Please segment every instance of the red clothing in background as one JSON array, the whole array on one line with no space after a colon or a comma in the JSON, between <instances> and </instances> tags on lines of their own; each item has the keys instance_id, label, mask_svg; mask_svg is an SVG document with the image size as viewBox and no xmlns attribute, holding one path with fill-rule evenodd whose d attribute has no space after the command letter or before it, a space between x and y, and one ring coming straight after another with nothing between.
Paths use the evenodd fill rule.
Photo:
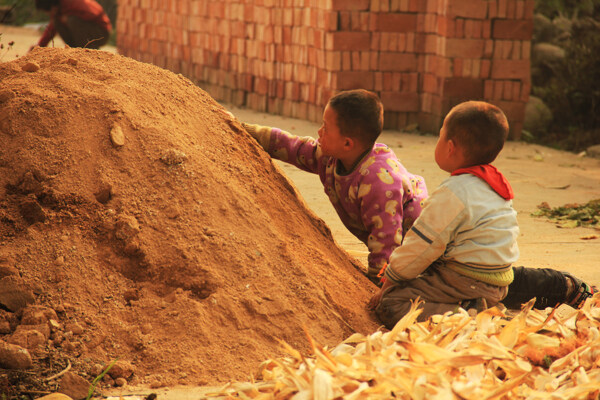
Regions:
<instances>
[{"instance_id":1,"label":"red clothing in background","mask_svg":"<svg viewBox=\"0 0 600 400\"><path fill-rule=\"evenodd\" d=\"M106 29L109 34L112 29L111 22L100 4L93 0L61 0L58 13L58 18L65 16L75 16L85 21L88 21L96 24ZM56 30L53 21L51 20L44 32L38 43L39 47L45 47L53 39L56 34Z\"/></svg>"}]
</instances>

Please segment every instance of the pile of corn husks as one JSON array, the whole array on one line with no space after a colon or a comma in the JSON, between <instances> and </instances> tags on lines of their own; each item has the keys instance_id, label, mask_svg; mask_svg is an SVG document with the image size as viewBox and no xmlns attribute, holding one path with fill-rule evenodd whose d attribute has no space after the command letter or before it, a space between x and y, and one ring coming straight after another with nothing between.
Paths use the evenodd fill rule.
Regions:
<instances>
[{"instance_id":1,"label":"pile of corn husks","mask_svg":"<svg viewBox=\"0 0 600 400\"><path fill-rule=\"evenodd\" d=\"M587 300L581 309L558 313L556 309L532 310L532 301L511 318L497 308L488 309L473 317L461 309L458 313L432 317L428 322L416 323L420 302L415 302L411 310L391 331L384 333L379 331L368 336L355 334L331 350L324 349L312 341L314 354L307 358L286 344L282 343L289 357L262 362L259 374L261 380L249 383L230 383L210 395L228 398L255 399L391 399L597 399L600 395L600 293L592 298Z\"/></svg>"}]
</instances>

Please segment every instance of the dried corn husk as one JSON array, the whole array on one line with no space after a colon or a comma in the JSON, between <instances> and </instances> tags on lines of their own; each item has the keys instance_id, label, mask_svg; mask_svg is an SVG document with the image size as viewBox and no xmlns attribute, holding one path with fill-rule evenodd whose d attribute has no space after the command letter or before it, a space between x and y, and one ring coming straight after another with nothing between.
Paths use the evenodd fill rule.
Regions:
<instances>
[{"instance_id":1,"label":"dried corn husk","mask_svg":"<svg viewBox=\"0 0 600 400\"><path fill-rule=\"evenodd\" d=\"M525 305L520 313L511 318L497 308L486 310L474 318L461 308L457 313L434 317L426 322L416 323L420 302L415 302L407 315L388 333L379 331L369 335L354 334L330 351L322 347L308 337L313 349L313 356L304 356L286 344L282 344L289 357L264 361L259 372L262 381L251 383L231 383L210 395L225 398L274 399L390 399L498 399L585 399L596 398L600 393L600 293L587 300L581 310L559 311L551 309L542 311L532 309L532 303Z\"/></svg>"}]
</instances>

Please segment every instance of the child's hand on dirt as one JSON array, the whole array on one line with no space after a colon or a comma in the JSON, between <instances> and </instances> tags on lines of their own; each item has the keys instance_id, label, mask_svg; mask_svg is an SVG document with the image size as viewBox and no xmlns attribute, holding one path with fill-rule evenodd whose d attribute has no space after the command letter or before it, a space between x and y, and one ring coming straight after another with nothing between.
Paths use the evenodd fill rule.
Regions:
<instances>
[{"instance_id":1,"label":"child's hand on dirt","mask_svg":"<svg viewBox=\"0 0 600 400\"><path fill-rule=\"evenodd\" d=\"M378 291L370 300L368 304L368 308L372 310L374 310L379 304L384 291L389 287L394 285L393 284L389 279L385 279L383 280L383 284L382 286Z\"/></svg>"},{"instance_id":2,"label":"child's hand on dirt","mask_svg":"<svg viewBox=\"0 0 600 400\"><path fill-rule=\"evenodd\" d=\"M375 294L370 300L368 304L368 309L374 310L379 304L384 290L380 289Z\"/></svg>"}]
</instances>

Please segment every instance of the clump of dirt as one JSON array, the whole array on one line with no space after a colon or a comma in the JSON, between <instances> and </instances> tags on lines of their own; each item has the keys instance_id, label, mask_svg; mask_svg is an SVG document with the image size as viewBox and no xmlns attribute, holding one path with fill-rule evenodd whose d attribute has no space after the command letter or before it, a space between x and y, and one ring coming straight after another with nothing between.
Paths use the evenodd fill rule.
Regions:
<instances>
[{"instance_id":1,"label":"clump of dirt","mask_svg":"<svg viewBox=\"0 0 600 400\"><path fill-rule=\"evenodd\" d=\"M23 296L1 301L0 340L28 347L34 363L62 357L60 369L70 360L74 371L89 380L114 358L130 364L134 374L126 376L129 384L160 386L178 384L212 384L233 379L247 379L264 359L281 354L278 338L303 351L310 349L303 328L321 345L335 345L353 332L370 333L379 325L364 308L374 288L358 269L362 267L335 244L326 225L308 210L292 185L240 125L225 114L222 106L184 77L128 58L91 49L36 49L26 56L0 66L0 289L17 286ZM32 313L39 316L38 329L46 339L35 343L22 337L35 328L21 320Z\"/></svg>"}]
</instances>

